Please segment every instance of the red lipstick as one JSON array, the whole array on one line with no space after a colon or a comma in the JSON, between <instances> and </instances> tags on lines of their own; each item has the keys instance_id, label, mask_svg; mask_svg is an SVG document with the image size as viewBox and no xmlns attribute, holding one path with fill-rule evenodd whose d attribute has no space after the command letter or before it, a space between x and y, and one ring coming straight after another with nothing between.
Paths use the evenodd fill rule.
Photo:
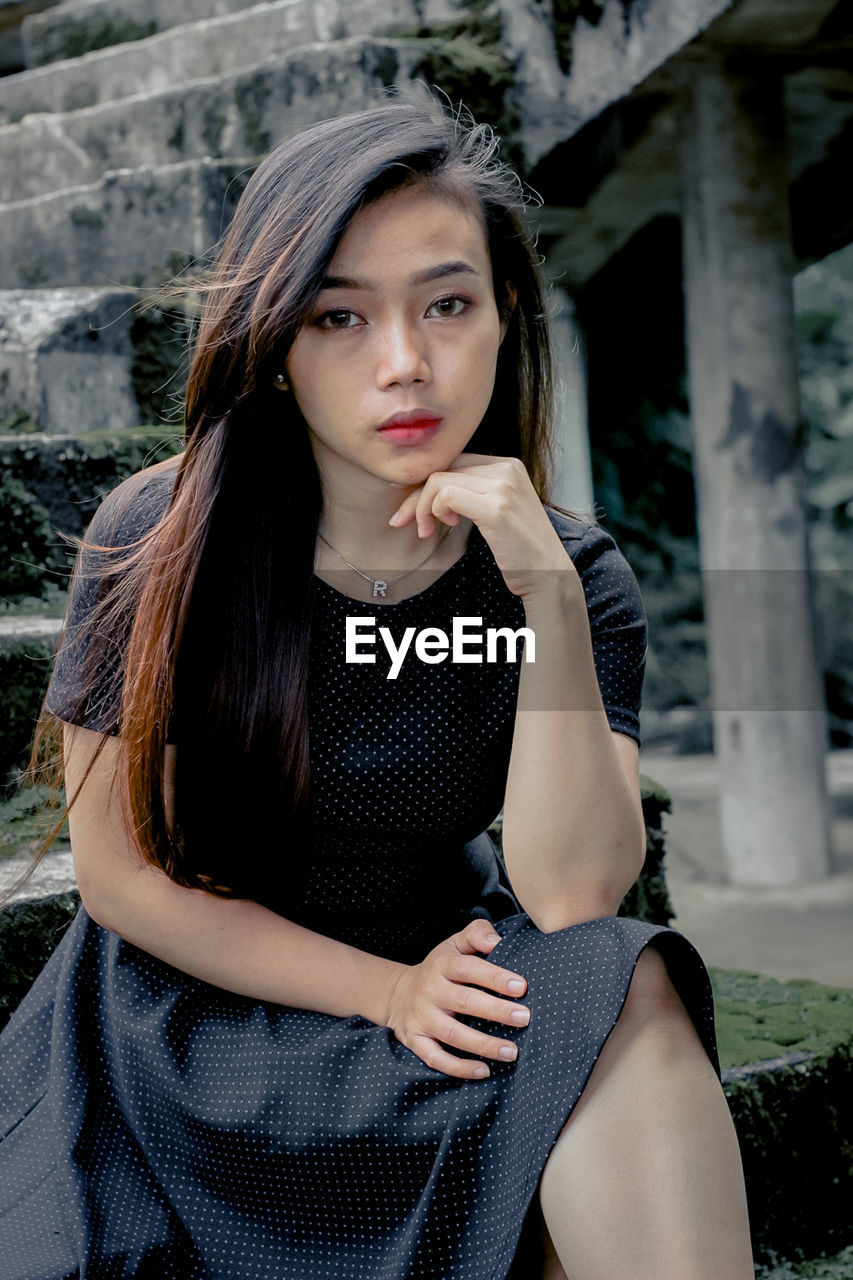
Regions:
<instances>
[{"instance_id":1,"label":"red lipstick","mask_svg":"<svg viewBox=\"0 0 853 1280\"><path fill-rule=\"evenodd\" d=\"M378 430L387 438L401 444L423 443L434 435L443 421L441 417L423 409L416 409L408 412L395 413L379 425Z\"/></svg>"}]
</instances>

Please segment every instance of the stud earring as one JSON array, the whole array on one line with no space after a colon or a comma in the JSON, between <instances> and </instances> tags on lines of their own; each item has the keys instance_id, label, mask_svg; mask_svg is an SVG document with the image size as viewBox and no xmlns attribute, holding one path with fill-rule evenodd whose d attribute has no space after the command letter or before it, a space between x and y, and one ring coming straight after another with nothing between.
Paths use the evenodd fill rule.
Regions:
<instances>
[{"instance_id":1,"label":"stud earring","mask_svg":"<svg viewBox=\"0 0 853 1280\"><path fill-rule=\"evenodd\" d=\"M290 389L283 373L280 372L275 375L274 382L277 388L284 391L288 391Z\"/></svg>"}]
</instances>

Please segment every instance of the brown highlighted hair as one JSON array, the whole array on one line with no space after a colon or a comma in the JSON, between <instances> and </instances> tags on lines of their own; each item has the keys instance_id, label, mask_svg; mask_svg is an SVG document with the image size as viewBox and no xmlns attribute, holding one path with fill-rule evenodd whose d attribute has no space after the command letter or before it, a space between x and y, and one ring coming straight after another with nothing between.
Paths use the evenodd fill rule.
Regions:
<instances>
[{"instance_id":1,"label":"brown highlighted hair","mask_svg":"<svg viewBox=\"0 0 853 1280\"><path fill-rule=\"evenodd\" d=\"M492 130L426 100L394 100L308 128L276 148L252 175L207 277L190 282L204 297L186 392L184 453L126 481L106 500L117 522L153 471L174 471L174 483L162 517L136 541L110 553L110 538L81 547L74 574L91 559L99 596L87 621L78 705L82 712L110 669L120 683L118 777L127 825L141 857L181 884L224 895L284 903L300 877L310 795L307 694L315 545L324 497L304 421L293 398L276 393L272 380L311 309L340 239L358 210L387 193L415 182L479 210L489 244L496 300L507 324L490 405L468 448L475 452L521 458L543 503L551 461L552 367L539 259L526 224L524 191L518 178L500 159ZM43 706L29 766L34 777L51 749L58 770L62 722ZM178 742L173 828L166 824L165 748L170 739Z\"/></svg>"}]
</instances>

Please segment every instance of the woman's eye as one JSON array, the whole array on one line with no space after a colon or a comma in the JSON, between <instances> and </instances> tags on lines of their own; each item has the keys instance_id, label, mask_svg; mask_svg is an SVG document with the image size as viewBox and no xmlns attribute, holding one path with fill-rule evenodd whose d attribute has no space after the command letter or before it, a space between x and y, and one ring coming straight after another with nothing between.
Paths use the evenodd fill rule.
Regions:
<instances>
[{"instance_id":1,"label":"woman's eye","mask_svg":"<svg viewBox=\"0 0 853 1280\"><path fill-rule=\"evenodd\" d=\"M470 304L470 300L462 296L454 295L436 300L429 309L430 312L437 311L438 315L443 317L447 317L459 315Z\"/></svg>"},{"instance_id":2,"label":"woman's eye","mask_svg":"<svg viewBox=\"0 0 853 1280\"><path fill-rule=\"evenodd\" d=\"M323 313L315 322L318 327L326 329L342 329L354 327L358 323L358 319L354 312L347 309L335 309Z\"/></svg>"}]
</instances>

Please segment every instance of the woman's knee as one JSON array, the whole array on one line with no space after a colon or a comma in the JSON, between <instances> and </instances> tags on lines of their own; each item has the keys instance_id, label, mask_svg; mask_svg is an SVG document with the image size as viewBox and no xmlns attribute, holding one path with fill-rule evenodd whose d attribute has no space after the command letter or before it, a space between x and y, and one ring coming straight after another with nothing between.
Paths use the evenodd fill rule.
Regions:
<instances>
[{"instance_id":1,"label":"woman's knee","mask_svg":"<svg viewBox=\"0 0 853 1280\"><path fill-rule=\"evenodd\" d=\"M670 976L663 956L658 948L650 944L640 953L631 979L620 1019L646 1021L667 1018L691 1021L684 1005Z\"/></svg>"}]
</instances>

